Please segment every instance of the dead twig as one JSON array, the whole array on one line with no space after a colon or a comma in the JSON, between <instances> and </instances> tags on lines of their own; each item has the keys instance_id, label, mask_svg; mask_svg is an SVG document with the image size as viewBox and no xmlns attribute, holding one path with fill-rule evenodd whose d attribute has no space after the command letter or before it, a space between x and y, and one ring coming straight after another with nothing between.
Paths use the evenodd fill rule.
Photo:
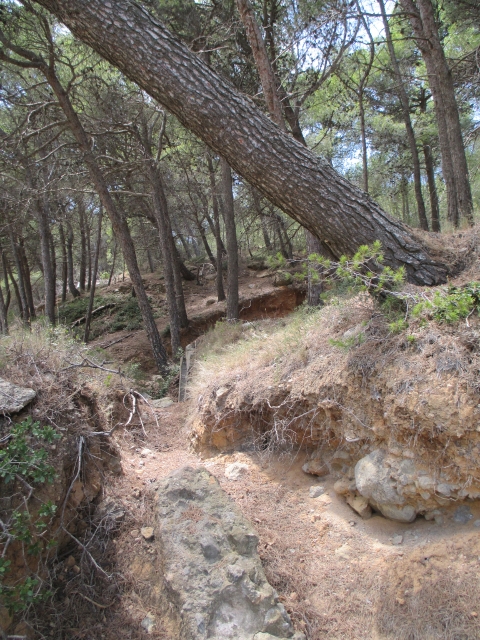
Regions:
<instances>
[{"instance_id":1,"label":"dead twig","mask_svg":"<svg viewBox=\"0 0 480 640\"><path fill-rule=\"evenodd\" d=\"M97 309L93 310L91 316L97 315L97 314L106 309L116 307L117 303L108 303L97 308ZM74 327L84 323L86 320L86 316L83 316L75 321L71 324L71 328L75 328Z\"/></svg>"}]
</instances>

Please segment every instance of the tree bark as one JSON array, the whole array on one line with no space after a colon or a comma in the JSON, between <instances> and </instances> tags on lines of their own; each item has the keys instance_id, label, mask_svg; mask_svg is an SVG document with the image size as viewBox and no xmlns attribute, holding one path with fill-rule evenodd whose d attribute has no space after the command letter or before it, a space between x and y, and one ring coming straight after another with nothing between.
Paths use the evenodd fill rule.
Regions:
<instances>
[{"instance_id":1,"label":"tree bark","mask_svg":"<svg viewBox=\"0 0 480 640\"><path fill-rule=\"evenodd\" d=\"M387 44L390 58L396 80L398 96L400 100L410 151L412 157L414 178L415 194L417 205L417 211L421 228L428 231L428 223L426 215L425 206L422 192L420 163L417 145L410 115L410 106L408 97L403 80L393 43L385 7L384 0L378 0L382 16Z\"/></svg>"},{"instance_id":2,"label":"tree bark","mask_svg":"<svg viewBox=\"0 0 480 640\"><path fill-rule=\"evenodd\" d=\"M112 259L112 266L110 272L107 286L110 286L114 274L116 259L118 246L116 240L114 242L114 247Z\"/></svg>"},{"instance_id":3,"label":"tree bark","mask_svg":"<svg viewBox=\"0 0 480 640\"><path fill-rule=\"evenodd\" d=\"M73 229L71 223L68 219L66 223L67 225L67 252L68 278L68 287L71 294L74 298L80 297L80 293L76 287L75 283L74 272L73 249L73 240L74 242Z\"/></svg>"},{"instance_id":4,"label":"tree bark","mask_svg":"<svg viewBox=\"0 0 480 640\"><path fill-rule=\"evenodd\" d=\"M216 187L215 174L212 159L209 152L207 154L207 162L209 173L210 184L215 228L216 250L216 273L217 301L222 301L226 299L223 283L223 256L221 238L220 219L218 203L218 196Z\"/></svg>"},{"instance_id":5,"label":"tree bark","mask_svg":"<svg viewBox=\"0 0 480 640\"><path fill-rule=\"evenodd\" d=\"M452 75L446 59L435 18L434 10L431 0L400 0L400 4L408 14L418 46L425 62L431 91L434 98L442 160L442 169L449 193L449 217L456 226L460 215L464 217L473 225L473 205L464 146ZM453 183L449 172L453 173Z\"/></svg>"},{"instance_id":6,"label":"tree bark","mask_svg":"<svg viewBox=\"0 0 480 640\"><path fill-rule=\"evenodd\" d=\"M237 321L239 317L239 296L238 277L239 273L238 264L238 249L235 220L231 170L226 160L221 158L223 201L224 206L223 208L226 240L227 246L227 312L226 316L228 321Z\"/></svg>"},{"instance_id":7,"label":"tree bark","mask_svg":"<svg viewBox=\"0 0 480 640\"><path fill-rule=\"evenodd\" d=\"M29 310L30 318L35 318L36 314L31 283L31 274L25 249L24 242L23 238L19 237L18 249L23 275L26 297Z\"/></svg>"},{"instance_id":8,"label":"tree bark","mask_svg":"<svg viewBox=\"0 0 480 640\"><path fill-rule=\"evenodd\" d=\"M8 335L9 328L8 327L8 305L6 302L1 285L0 283L0 319L1 331L3 335ZM8 277L5 262L5 258L2 247L0 247L0 251L2 259L3 275L4 280L6 285L6 293L9 300L9 293Z\"/></svg>"},{"instance_id":9,"label":"tree bark","mask_svg":"<svg viewBox=\"0 0 480 640\"><path fill-rule=\"evenodd\" d=\"M278 96L274 74L258 24L253 10L249 0L236 0L237 7L242 21L246 31L248 40L250 44L260 78L267 108L273 120L282 130L286 131L285 125L282 112L282 107Z\"/></svg>"},{"instance_id":10,"label":"tree bark","mask_svg":"<svg viewBox=\"0 0 480 640\"><path fill-rule=\"evenodd\" d=\"M434 165L433 154L430 145L427 143L423 143L423 148L428 184L430 201L432 228L432 232L441 232L440 223L440 216L438 195L436 187Z\"/></svg>"},{"instance_id":11,"label":"tree bark","mask_svg":"<svg viewBox=\"0 0 480 640\"><path fill-rule=\"evenodd\" d=\"M51 11L78 37L117 67L178 118L181 123L227 160L232 168L257 188L272 202L316 235L326 241L334 255L353 254L360 244L368 244L375 240L382 241L386 265L397 267L404 264L409 279L419 284L435 284L445 281L447 271L444 265L431 259L425 247L412 236L410 229L384 212L369 196L340 176L331 167L285 133L256 108L251 100L243 96L205 64L141 6L128 0L116 0L115 5L105 0L36 0L42 6Z\"/></svg>"},{"instance_id":12,"label":"tree bark","mask_svg":"<svg viewBox=\"0 0 480 640\"><path fill-rule=\"evenodd\" d=\"M62 222L59 225L59 233L61 249L62 257L62 293L61 297L62 303L66 302L67 289L68 275L68 262L66 244L65 235Z\"/></svg>"},{"instance_id":13,"label":"tree bark","mask_svg":"<svg viewBox=\"0 0 480 640\"><path fill-rule=\"evenodd\" d=\"M90 328L93 309L99 260L103 213L103 207L101 204L99 210L98 224L97 237L93 267L89 300L89 304L85 318L84 342L87 343L89 338Z\"/></svg>"},{"instance_id":14,"label":"tree bark","mask_svg":"<svg viewBox=\"0 0 480 640\"><path fill-rule=\"evenodd\" d=\"M10 223L9 228L9 234L13 257L17 271L18 285L18 289L20 304L20 310L23 321L27 326L30 322L30 312L27 300L23 270L18 245Z\"/></svg>"},{"instance_id":15,"label":"tree bark","mask_svg":"<svg viewBox=\"0 0 480 640\"><path fill-rule=\"evenodd\" d=\"M81 293L84 293L86 289L86 277L87 259L86 252L87 246L85 224L85 205L82 197L77 202L79 217L80 239L80 254L79 277L79 288Z\"/></svg>"},{"instance_id":16,"label":"tree bark","mask_svg":"<svg viewBox=\"0 0 480 640\"><path fill-rule=\"evenodd\" d=\"M168 372L168 360L166 352L161 340L142 280L138 265L134 246L127 223L117 208L112 198L101 170L92 151L89 139L71 103L68 95L59 81L52 67L41 69L56 96L68 122L74 136L83 154L83 158L99 197L111 222L116 237L121 244L124 256L135 292L145 328L152 350L155 362L160 372L164 373Z\"/></svg>"}]
</instances>

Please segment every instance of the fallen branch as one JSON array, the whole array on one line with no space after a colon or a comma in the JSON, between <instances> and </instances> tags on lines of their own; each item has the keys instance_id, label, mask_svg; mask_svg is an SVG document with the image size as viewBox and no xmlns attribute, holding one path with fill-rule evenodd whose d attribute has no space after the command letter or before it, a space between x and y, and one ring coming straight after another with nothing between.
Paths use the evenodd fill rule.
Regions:
<instances>
[{"instance_id":1,"label":"fallen branch","mask_svg":"<svg viewBox=\"0 0 480 640\"><path fill-rule=\"evenodd\" d=\"M92 311L91 317L92 317L97 314L106 309L116 307L118 303L111 302L113 303L108 303L99 307L96 309ZM71 324L71 328L75 328L74 327L84 323L86 320L86 316L84 316L76 320Z\"/></svg>"},{"instance_id":2,"label":"fallen branch","mask_svg":"<svg viewBox=\"0 0 480 640\"><path fill-rule=\"evenodd\" d=\"M78 591L74 591L70 594L72 595L76 594L80 596L92 604L101 609L106 609L113 605L114 601L113 600L110 604L104 605L101 604L96 602L87 596Z\"/></svg>"},{"instance_id":3,"label":"fallen branch","mask_svg":"<svg viewBox=\"0 0 480 640\"><path fill-rule=\"evenodd\" d=\"M105 349L110 347L134 335L134 333L130 333L125 336L122 337L109 343L101 343L94 346Z\"/></svg>"}]
</instances>

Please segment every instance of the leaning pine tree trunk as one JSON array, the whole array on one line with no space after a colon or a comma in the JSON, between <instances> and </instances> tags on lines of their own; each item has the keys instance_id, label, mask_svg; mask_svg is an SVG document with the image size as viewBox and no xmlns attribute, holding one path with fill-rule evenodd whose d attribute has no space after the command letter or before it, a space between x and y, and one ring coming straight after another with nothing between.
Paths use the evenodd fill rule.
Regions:
<instances>
[{"instance_id":1,"label":"leaning pine tree trunk","mask_svg":"<svg viewBox=\"0 0 480 640\"><path fill-rule=\"evenodd\" d=\"M445 281L447 273L446 267L431 258L423 245L413 236L410 229L384 212L369 196L342 177L330 166L281 130L249 100L213 71L174 36L142 6L129 0L118 0L114 3L103 0L36 0L39 4L52 12L79 38L89 45L177 117L182 124L228 161L232 168L260 191L274 204L327 243L335 256L354 253L359 246L378 240L383 244L386 264L394 267L405 266L409 279L418 284L433 284Z\"/></svg>"},{"instance_id":2,"label":"leaning pine tree trunk","mask_svg":"<svg viewBox=\"0 0 480 640\"><path fill-rule=\"evenodd\" d=\"M238 278L239 274L238 257L238 249L234 211L234 202L233 198L231 169L225 159L221 158L222 181L222 185L224 208L224 218L227 247L227 308L226 317L228 321L235 321L239 319L239 289Z\"/></svg>"}]
</instances>

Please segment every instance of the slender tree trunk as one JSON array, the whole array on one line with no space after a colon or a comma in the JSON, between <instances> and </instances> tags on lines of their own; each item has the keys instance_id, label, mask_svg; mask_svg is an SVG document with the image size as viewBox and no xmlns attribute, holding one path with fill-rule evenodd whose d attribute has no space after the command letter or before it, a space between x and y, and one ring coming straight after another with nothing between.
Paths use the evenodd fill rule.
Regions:
<instances>
[{"instance_id":1,"label":"slender tree trunk","mask_svg":"<svg viewBox=\"0 0 480 640\"><path fill-rule=\"evenodd\" d=\"M3 266L6 266L6 271L11 282L13 287L17 304L19 311L19 313L22 318L23 322L25 322L25 317L22 304L22 301L19 288L17 283L13 275L12 269L10 264L7 259Z\"/></svg>"},{"instance_id":2,"label":"slender tree trunk","mask_svg":"<svg viewBox=\"0 0 480 640\"><path fill-rule=\"evenodd\" d=\"M368 156L366 136L365 117L365 113L363 99L363 89L359 94L359 104L360 126L361 137L362 157L362 179L363 189L367 194L369 189L368 174Z\"/></svg>"},{"instance_id":3,"label":"slender tree trunk","mask_svg":"<svg viewBox=\"0 0 480 640\"><path fill-rule=\"evenodd\" d=\"M205 233L205 230L201 223L196 216L196 224L205 249L207 255L212 265L215 269L217 268L216 264L216 260L213 254Z\"/></svg>"},{"instance_id":4,"label":"slender tree trunk","mask_svg":"<svg viewBox=\"0 0 480 640\"><path fill-rule=\"evenodd\" d=\"M11 293L9 283L8 274L8 270L7 257L2 247L0 246L1 261L2 265L3 277L4 278L6 295L5 301L5 305L7 316L8 318L8 310L10 305L11 299Z\"/></svg>"},{"instance_id":5,"label":"slender tree trunk","mask_svg":"<svg viewBox=\"0 0 480 640\"><path fill-rule=\"evenodd\" d=\"M237 321L239 318L239 295L238 278L239 274L238 263L238 248L235 222L232 177L230 167L225 159L221 158L222 179L225 229L227 248L227 314L226 316L228 321Z\"/></svg>"},{"instance_id":6,"label":"slender tree trunk","mask_svg":"<svg viewBox=\"0 0 480 640\"><path fill-rule=\"evenodd\" d=\"M260 196L257 190L253 186L250 189L254 205L255 211L259 220L260 220L263 237L265 245L265 247L269 252L272 248L272 246L267 227L266 220L261 208L261 203Z\"/></svg>"},{"instance_id":7,"label":"slender tree trunk","mask_svg":"<svg viewBox=\"0 0 480 640\"><path fill-rule=\"evenodd\" d=\"M428 184L430 200L432 228L432 231L437 232L441 232L440 223L440 215L438 195L436 186L433 155L429 144L424 143L423 148Z\"/></svg>"},{"instance_id":8,"label":"slender tree trunk","mask_svg":"<svg viewBox=\"0 0 480 640\"><path fill-rule=\"evenodd\" d=\"M175 231L175 236L179 238L184 250L187 261L192 259L192 254L188 245L188 244L185 239L184 234L179 232L176 228Z\"/></svg>"},{"instance_id":9,"label":"slender tree trunk","mask_svg":"<svg viewBox=\"0 0 480 640\"><path fill-rule=\"evenodd\" d=\"M187 267L182 259L174 238L172 234L173 247L178 266L180 276L182 280L189 281L194 281L196 278L195 274ZM183 288L182 290L182 298L183 296Z\"/></svg>"},{"instance_id":10,"label":"slender tree trunk","mask_svg":"<svg viewBox=\"0 0 480 640\"><path fill-rule=\"evenodd\" d=\"M116 260L117 250L117 245L118 247L116 240L114 242L114 248L112 260L112 265L111 270L110 272L107 286L110 286L114 273Z\"/></svg>"},{"instance_id":11,"label":"slender tree trunk","mask_svg":"<svg viewBox=\"0 0 480 640\"><path fill-rule=\"evenodd\" d=\"M89 305L87 310L85 323L84 342L88 344L90 330L91 320L93 310L95 293L98 268L100 250L103 213L103 206L100 204L98 219L98 227L93 268L93 277L91 283L89 301Z\"/></svg>"},{"instance_id":12,"label":"slender tree trunk","mask_svg":"<svg viewBox=\"0 0 480 640\"><path fill-rule=\"evenodd\" d=\"M7 313L2 287L0 285L0 327L2 335L8 335L9 331Z\"/></svg>"},{"instance_id":13,"label":"slender tree trunk","mask_svg":"<svg viewBox=\"0 0 480 640\"><path fill-rule=\"evenodd\" d=\"M236 0L236 2L240 16L246 30L248 40L252 50L262 85L265 101L269 112L274 122L285 131L286 130L282 112L282 108L276 88L275 77L267 54L265 45L255 15L251 6L249 0Z\"/></svg>"},{"instance_id":14,"label":"slender tree trunk","mask_svg":"<svg viewBox=\"0 0 480 640\"><path fill-rule=\"evenodd\" d=\"M323 291L322 270L320 265L310 263L309 260L308 269L308 301L307 299L308 306L316 307L320 304L321 300L320 296ZM322 249L320 241L314 236L308 232L306 232L306 243L308 255L315 254L322 255Z\"/></svg>"},{"instance_id":15,"label":"slender tree trunk","mask_svg":"<svg viewBox=\"0 0 480 640\"><path fill-rule=\"evenodd\" d=\"M27 326L30 322L30 314L27 299L22 265L16 240L11 225L9 225L9 231L12 253L17 271L19 297L20 301L20 309L23 320Z\"/></svg>"},{"instance_id":16,"label":"slender tree trunk","mask_svg":"<svg viewBox=\"0 0 480 640\"><path fill-rule=\"evenodd\" d=\"M74 298L80 297L80 293L75 285L74 273L73 250L73 243L74 239L73 234L73 229L71 224L69 220L67 220L67 254L68 276L68 287L70 292Z\"/></svg>"},{"instance_id":17,"label":"slender tree trunk","mask_svg":"<svg viewBox=\"0 0 480 640\"><path fill-rule=\"evenodd\" d=\"M190 223L188 223L187 231L189 235L189 238L191 241L194 253L195 253L195 257L199 257L201 254L200 249L198 245L198 243Z\"/></svg>"},{"instance_id":18,"label":"slender tree trunk","mask_svg":"<svg viewBox=\"0 0 480 640\"><path fill-rule=\"evenodd\" d=\"M20 262L21 264L27 302L29 310L30 318L35 318L36 314L33 296L31 281L31 274L29 265L25 250L23 238L19 238L18 249Z\"/></svg>"},{"instance_id":19,"label":"slender tree trunk","mask_svg":"<svg viewBox=\"0 0 480 640\"><path fill-rule=\"evenodd\" d=\"M134 246L127 223L118 210L112 198L100 168L92 151L89 139L73 107L67 94L61 85L52 68L42 69L55 94L69 124L73 134L83 154L83 158L98 195L111 222L116 238L121 244L124 258L126 262L142 316L144 325L152 350L155 362L159 370L164 373L168 370L168 360L166 352L161 340L142 280L138 265Z\"/></svg>"},{"instance_id":20,"label":"slender tree trunk","mask_svg":"<svg viewBox=\"0 0 480 640\"><path fill-rule=\"evenodd\" d=\"M49 244L51 260L51 274L52 280L50 284L51 290L51 296L53 304L53 317L56 323L56 315L55 315L57 299L57 266L55 244L54 238L51 229L49 225Z\"/></svg>"},{"instance_id":21,"label":"slender tree trunk","mask_svg":"<svg viewBox=\"0 0 480 640\"><path fill-rule=\"evenodd\" d=\"M180 346L180 322L177 304L174 273L174 256L172 250L172 245L169 241L165 212L166 201L162 186L159 180L158 171L154 163L154 159L148 156L148 150L144 141L144 147L147 158L150 182L152 188L153 202L153 208L159 234L159 238L163 261L163 269L167 303L169 315L170 334L172 354L175 358Z\"/></svg>"},{"instance_id":22,"label":"slender tree trunk","mask_svg":"<svg viewBox=\"0 0 480 640\"><path fill-rule=\"evenodd\" d=\"M62 303L66 302L67 289L68 275L68 262L66 244L65 235L62 222L59 225L59 232L61 249L62 257L62 293L61 295Z\"/></svg>"},{"instance_id":23,"label":"slender tree trunk","mask_svg":"<svg viewBox=\"0 0 480 640\"><path fill-rule=\"evenodd\" d=\"M207 162L209 173L210 184L215 228L216 250L216 276L217 298L219 302L226 299L223 283L223 257L221 237L220 218L218 203L218 196L216 187L215 174L212 159L209 153L207 151Z\"/></svg>"},{"instance_id":24,"label":"slender tree trunk","mask_svg":"<svg viewBox=\"0 0 480 640\"><path fill-rule=\"evenodd\" d=\"M87 291L91 291L92 281L92 259L91 236L91 226L90 221L86 217L86 229L87 251Z\"/></svg>"},{"instance_id":25,"label":"slender tree trunk","mask_svg":"<svg viewBox=\"0 0 480 640\"><path fill-rule=\"evenodd\" d=\"M4 335L8 335L8 323L6 306L2 288L0 287L0 323L1 333Z\"/></svg>"},{"instance_id":26,"label":"slender tree trunk","mask_svg":"<svg viewBox=\"0 0 480 640\"><path fill-rule=\"evenodd\" d=\"M409 101L396 55L385 8L384 0L378 0L381 12L389 54L396 80L397 87L397 91L400 101L411 155L413 164L414 184L418 216L421 228L428 231L428 224L422 190L421 179L421 173L419 155L410 115L410 106Z\"/></svg>"},{"instance_id":27,"label":"slender tree trunk","mask_svg":"<svg viewBox=\"0 0 480 640\"><path fill-rule=\"evenodd\" d=\"M0 321L1 331L3 335L8 335L9 328L8 327L8 307L6 303L2 288L0 283ZM2 255L3 277L6 284L6 292L9 297L8 277L5 267L3 250L0 246L0 252Z\"/></svg>"},{"instance_id":28,"label":"slender tree trunk","mask_svg":"<svg viewBox=\"0 0 480 640\"><path fill-rule=\"evenodd\" d=\"M401 222L390 217L369 197L335 172L327 162L320 160L262 114L249 99L243 96L205 64L140 5L129 0L117 0L114 5L104 0L36 0L39 4L53 12L79 38L91 46L176 116L183 125L194 132L210 147L226 159L233 169L261 191L264 196L313 233L326 241L334 255L353 254L359 246L377 240L382 243L386 264L393 267L404 265L410 281L425 285L445 282L447 267L429 257L426 249Z\"/></svg>"},{"instance_id":29,"label":"slender tree trunk","mask_svg":"<svg viewBox=\"0 0 480 640\"><path fill-rule=\"evenodd\" d=\"M87 257L86 253L87 245L86 238L85 221L86 213L83 198L78 199L79 226L80 228L80 255L79 278L79 288L81 293L84 293L86 289L86 277Z\"/></svg>"},{"instance_id":30,"label":"slender tree trunk","mask_svg":"<svg viewBox=\"0 0 480 640\"><path fill-rule=\"evenodd\" d=\"M454 193L449 198L456 198L457 212L449 201L449 216L454 224L458 224L459 215L464 217L473 225L473 204L468 173L468 169L452 75L446 59L440 38L434 10L431 0L400 0L401 5L408 14L418 46L425 62L431 91L434 99L442 158L442 170L446 182L445 172L449 173L451 167L455 189Z\"/></svg>"}]
</instances>

